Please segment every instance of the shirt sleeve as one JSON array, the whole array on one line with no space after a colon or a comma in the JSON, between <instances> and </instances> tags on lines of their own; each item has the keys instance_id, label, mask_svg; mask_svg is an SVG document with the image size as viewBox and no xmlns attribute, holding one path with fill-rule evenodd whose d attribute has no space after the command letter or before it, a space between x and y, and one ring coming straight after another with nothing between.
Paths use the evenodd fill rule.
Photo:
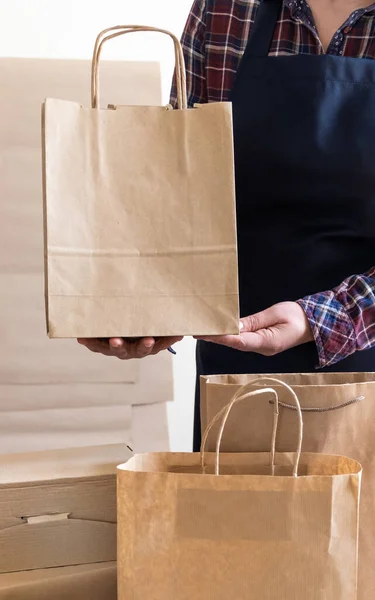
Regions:
<instances>
[{"instance_id":1,"label":"shirt sleeve","mask_svg":"<svg viewBox=\"0 0 375 600\"><path fill-rule=\"evenodd\" d=\"M325 367L336 363L357 351L375 347L375 267L362 275L354 275L348 278L337 287L332 290L308 296L298 301L305 312L313 332L319 355L319 367Z\"/></svg>"},{"instance_id":2,"label":"shirt sleeve","mask_svg":"<svg viewBox=\"0 0 375 600\"><path fill-rule=\"evenodd\" d=\"M190 12L181 40L184 56L186 68L188 107L192 107L197 103L207 103L207 97L205 51L206 19L206 0L195 0ZM177 105L175 75L173 80L170 103L175 109Z\"/></svg>"}]
</instances>

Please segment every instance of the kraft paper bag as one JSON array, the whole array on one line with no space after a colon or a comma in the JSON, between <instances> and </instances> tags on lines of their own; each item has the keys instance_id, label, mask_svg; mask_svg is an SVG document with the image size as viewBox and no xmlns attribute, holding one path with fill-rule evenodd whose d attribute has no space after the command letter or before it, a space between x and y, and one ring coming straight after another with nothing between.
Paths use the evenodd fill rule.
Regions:
<instances>
[{"instance_id":1,"label":"kraft paper bag","mask_svg":"<svg viewBox=\"0 0 375 600\"><path fill-rule=\"evenodd\" d=\"M176 37L168 32L141 26L119 26L102 32L96 42L92 65L92 108L85 108L77 103L48 98L43 107L43 135L45 207L45 234L47 322L50 337L105 337L121 335L127 337L239 333L239 320L232 113L230 103L211 103L187 110L185 68L181 46ZM137 31L157 31L170 35L174 40L179 107L111 106L101 110L98 95L98 67L103 44L111 38Z\"/></svg>"},{"instance_id":2,"label":"kraft paper bag","mask_svg":"<svg viewBox=\"0 0 375 600\"><path fill-rule=\"evenodd\" d=\"M341 456L301 453L303 424L301 411L297 396L288 388L295 409L293 430L297 432L296 453L275 453L279 408L276 387L252 391L245 385L215 418L220 425L214 453L206 453L204 439L201 454L155 454L137 455L118 469L118 556L119 600L192 600L228 600L357 600L357 584L358 521L361 466L354 460ZM271 396L273 403L273 425L269 443L272 452L250 453L220 453L221 440L228 416L234 404L251 397L254 401L259 394L266 403ZM258 425L254 422L248 426L248 436L252 436Z\"/></svg>"},{"instance_id":3,"label":"kraft paper bag","mask_svg":"<svg viewBox=\"0 0 375 600\"><path fill-rule=\"evenodd\" d=\"M361 497L359 548L359 577L358 600L369 600L375 597L375 571L373 565L373 554L375 543L375 521L374 516L375 494L375 462L373 458L375 447L373 424L375 420L375 373L314 373L310 374L279 374L274 376L291 386L300 399L304 420L304 451L349 455L361 463L363 467L363 480ZM267 449L271 433L270 418L273 409L271 403L255 401L252 405L242 403L229 417L222 444L223 452L261 452ZM254 381L259 375L250 374L246 375L215 375L201 378L201 414L203 431L218 411L222 409L241 385ZM278 451L285 452L292 450L296 443L295 431L292 426L295 415L281 386L278 390L280 397L280 409ZM218 429L217 424L212 430L207 443L208 450L213 450ZM249 428L253 423L257 423L250 437Z\"/></svg>"}]
</instances>

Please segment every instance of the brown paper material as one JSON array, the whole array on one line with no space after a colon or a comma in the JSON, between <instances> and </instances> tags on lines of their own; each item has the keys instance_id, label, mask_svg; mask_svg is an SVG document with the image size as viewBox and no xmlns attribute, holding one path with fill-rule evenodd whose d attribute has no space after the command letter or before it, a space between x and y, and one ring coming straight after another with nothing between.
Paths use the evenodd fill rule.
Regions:
<instances>
[{"instance_id":1,"label":"brown paper material","mask_svg":"<svg viewBox=\"0 0 375 600\"><path fill-rule=\"evenodd\" d=\"M375 540L375 523L373 513L375 498L375 463L372 457L375 448L372 424L375 418L375 373L316 373L312 374L294 374L272 375L292 386L299 398L304 412L304 451L348 455L359 461L363 467L363 481L361 497L359 558L359 583L358 600L368 600L375 597L375 572L373 568L373 551ZM227 452L260 452L267 449L272 432L271 418L273 406L259 397L251 404L241 404L229 417L222 443L223 450ZM201 405L202 431L220 409L226 405L232 396L243 384L253 381L259 375L216 375L201 378ZM277 449L282 452L290 451L295 447L296 439L294 426L295 412L281 405ZM208 450L214 450L218 427L214 426L208 441ZM280 402L290 404L284 390L279 388Z\"/></svg>"},{"instance_id":2,"label":"brown paper material","mask_svg":"<svg viewBox=\"0 0 375 600\"><path fill-rule=\"evenodd\" d=\"M86 103L90 77L90 61L25 59L0 59L0 109L3 116L0 120L0 176L1 186L0 221L0 309L3 316L0 343L1 366L0 381L16 383L79 382L136 382L138 377L138 366L136 362L103 361L101 357L90 355L72 341L61 341L61 345L51 343L45 334L44 286L43 277L43 220L40 133L40 105L47 94L55 94L62 98L76 99ZM142 64L134 63L104 62L102 68L102 79L107 93L118 101L158 101L160 97L160 77L158 64Z\"/></svg>"},{"instance_id":3,"label":"brown paper material","mask_svg":"<svg viewBox=\"0 0 375 600\"><path fill-rule=\"evenodd\" d=\"M357 600L358 526L361 464L347 457L307 453L301 454L303 439L303 419L298 396L288 387L288 398L294 410L293 429L297 434L294 453L275 453L279 413L279 391L281 384L275 385L270 380L263 390L254 390L253 386L244 386L215 417L203 437L201 454L138 454L117 469L119 600L142 600L204 600L208 598L246 600L272 599L285 600ZM270 396L274 402L270 419L273 425L268 452L220 454L220 447L223 433L230 413L235 404L253 404L256 399L267 403ZM215 421L221 428L216 434L216 453L205 452L207 436Z\"/></svg>"},{"instance_id":4,"label":"brown paper material","mask_svg":"<svg viewBox=\"0 0 375 600\"><path fill-rule=\"evenodd\" d=\"M257 600L265 598L284 600L356 600L356 567L359 483L360 466L352 460L331 456L303 455L301 465L303 477L291 478L294 455L278 453L275 464L283 468L283 476L270 477L268 454L225 454L220 457L225 475L200 475L199 454L138 455L118 469L118 522L119 600L192 600L216 599ZM207 460L211 474L214 460L212 453Z\"/></svg>"},{"instance_id":5,"label":"brown paper material","mask_svg":"<svg viewBox=\"0 0 375 600\"><path fill-rule=\"evenodd\" d=\"M0 569L1 573L116 560L116 488L115 467L131 453L124 444L90 448L72 449L42 453L12 455L0 457L0 501L2 509L0 516Z\"/></svg>"},{"instance_id":6,"label":"brown paper material","mask_svg":"<svg viewBox=\"0 0 375 600\"><path fill-rule=\"evenodd\" d=\"M0 453L43 450L59 447L127 442L131 443L131 405L164 402L173 400L172 357L166 354L151 358L144 362L108 360L87 351L72 340L48 340L45 331L43 264L43 217L41 176L40 103L49 95L88 104L91 61L1 58L0 63L0 111L3 116L0 120L0 306L1 318L0 357ZM104 61L100 64L103 102L116 102L120 104L161 104L160 68L157 63Z\"/></svg>"},{"instance_id":7,"label":"brown paper material","mask_svg":"<svg viewBox=\"0 0 375 600\"><path fill-rule=\"evenodd\" d=\"M208 104L187 111L183 60L179 42L175 39L178 77L181 85L179 111L156 107L119 106L114 109L96 109L98 88L92 87L92 108L85 108L77 103L47 98L43 111L46 247L46 273L48 326L50 337L107 337L121 335L126 337L237 333L239 324L234 185L234 169L231 104L227 103ZM96 74L100 47L92 60Z\"/></svg>"},{"instance_id":8,"label":"brown paper material","mask_svg":"<svg viewBox=\"0 0 375 600\"><path fill-rule=\"evenodd\" d=\"M0 575L0 600L117 600L117 571L115 562L101 563L31 571L6 574Z\"/></svg>"}]
</instances>

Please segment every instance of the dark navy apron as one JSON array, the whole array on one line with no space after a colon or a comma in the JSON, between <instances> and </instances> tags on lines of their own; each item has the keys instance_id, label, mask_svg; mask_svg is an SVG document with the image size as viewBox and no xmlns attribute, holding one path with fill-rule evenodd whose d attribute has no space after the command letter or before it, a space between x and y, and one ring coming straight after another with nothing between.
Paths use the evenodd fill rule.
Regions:
<instances>
[{"instance_id":1,"label":"dark navy apron","mask_svg":"<svg viewBox=\"0 0 375 600\"><path fill-rule=\"evenodd\" d=\"M241 317L251 315L281 301L293 301L310 294L333 288L350 275L365 272L375 264L375 60L326 55L304 55L268 57L274 31L282 6L282 0L262 0L244 57L241 62L232 94L234 124ZM197 346L197 374L201 374L314 372L318 363L316 345L312 343L295 348L273 357L241 352L210 343L199 342ZM356 353L326 370L340 372L375 371L375 349ZM199 393L197 384L194 441L194 449L198 451L200 442Z\"/></svg>"}]
</instances>

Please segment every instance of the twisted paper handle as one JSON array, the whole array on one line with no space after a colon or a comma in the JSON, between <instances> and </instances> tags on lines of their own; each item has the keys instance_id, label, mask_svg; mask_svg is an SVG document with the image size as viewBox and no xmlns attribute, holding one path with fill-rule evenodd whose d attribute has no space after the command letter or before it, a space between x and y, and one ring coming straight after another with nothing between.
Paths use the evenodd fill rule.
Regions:
<instances>
[{"instance_id":1,"label":"twisted paper handle","mask_svg":"<svg viewBox=\"0 0 375 600\"><path fill-rule=\"evenodd\" d=\"M324 413L336 411L361 402L365 400L365 396L360 396L346 401L341 404L337 405L333 405L326 407L302 407L301 409L302 413ZM279 401L279 406L291 410L295 411L296 409L295 405L291 405ZM272 404L272 401L269 402Z\"/></svg>"},{"instance_id":2,"label":"twisted paper handle","mask_svg":"<svg viewBox=\"0 0 375 600\"><path fill-rule=\"evenodd\" d=\"M235 404L251 397L267 393L271 393L275 396L274 405L274 421L271 444L270 460L272 472L274 475L274 465L275 451L278 427L279 403L277 392L271 388L265 388L258 390L253 390L254 385L261 383L276 383L287 389L293 398L294 404L298 417L298 439L296 456L293 468L293 476L297 478L302 449L303 435L303 420L301 407L297 396L293 389L285 383L275 378L266 377L257 379L241 387L234 395L230 403L223 408L214 418L208 426L203 436L201 450L201 462L202 472L205 472L205 449L209 433L216 422L222 417L222 421L218 435L216 446L215 465L215 474L220 475L220 448L223 435L227 420L232 409Z\"/></svg>"},{"instance_id":3,"label":"twisted paper handle","mask_svg":"<svg viewBox=\"0 0 375 600\"><path fill-rule=\"evenodd\" d=\"M91 100L92 108L99 108L99 68L100 58L104 43L110 40L128 33L145 32L157 32L167 35L172 38L174 44L175 56L175 67L177 91L177 104L179 109L187 109L186 73L183 53L181 45L177 37L169 31L153 27L134 25L126 25L122 26L116 26L103 30L97 37L94 48L92 61L91 84Z\"/></svg>"}]
</instances>

